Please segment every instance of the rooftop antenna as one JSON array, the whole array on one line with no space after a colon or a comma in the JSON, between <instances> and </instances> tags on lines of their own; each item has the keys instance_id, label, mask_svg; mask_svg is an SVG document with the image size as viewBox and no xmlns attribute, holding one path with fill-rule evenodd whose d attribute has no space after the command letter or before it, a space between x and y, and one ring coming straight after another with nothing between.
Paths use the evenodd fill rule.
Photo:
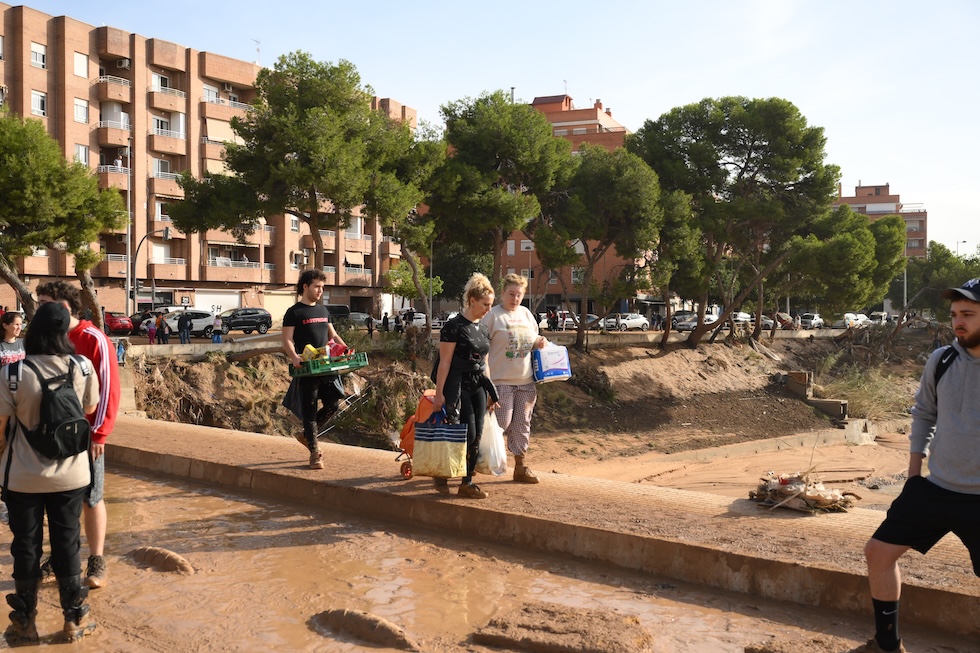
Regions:
<instances>
[{"instance_id":1,"label":"rooftop antenna","mask_svg":"<svg viewBox=\"0 0 980 653\"><path fill-rule=\"evenodd\" d=\"M256 45L256 51L257 55L256 60L256 65L261 65L260 62L260 47L261 43L260 40L254 39L252 39L253 41Z\"/></svg>"},{"instance_id":2,"label":"rooftop antenna","mask_svg":"<svg viewBox=\"0 0 980 653\"><path fill-rule=\"evenodd\" d=\"M563 80L564 86L564 92L567 96L567 80Z\"/></svg>"}]
</instances>

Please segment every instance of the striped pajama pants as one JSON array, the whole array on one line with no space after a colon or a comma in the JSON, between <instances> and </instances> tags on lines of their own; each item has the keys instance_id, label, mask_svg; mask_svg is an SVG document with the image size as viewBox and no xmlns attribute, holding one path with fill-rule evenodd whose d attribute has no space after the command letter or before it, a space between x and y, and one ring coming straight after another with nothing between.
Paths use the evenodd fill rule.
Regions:
<instances>
[{"instance_id":1,"label":"striped pajama pants","mask_svg":"<svg viewBox=\"0 0 980 653\"><path fill-rule=\"evenodd\" d=\"M530 435L530 423L537 396L536 387L533 383L518 385L497 385L500 406L495 410L496 418L505 435L508 451L517 456L524 456L528 450Z\"/></svg>"}]
</instances>

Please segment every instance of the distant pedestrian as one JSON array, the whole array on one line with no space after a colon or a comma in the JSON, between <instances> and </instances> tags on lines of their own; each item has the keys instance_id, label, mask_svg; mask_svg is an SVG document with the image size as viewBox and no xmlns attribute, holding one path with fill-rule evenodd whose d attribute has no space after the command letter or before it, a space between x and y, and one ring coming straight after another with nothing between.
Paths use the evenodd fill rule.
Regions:
<instances>
[{"instance_id":1,"label":"distant pedestrian","mask_svg":"<svg viewBox=\"0 0 980 653\"><path fill-rule=\"evenodd\" d=\"M368 315L365 319L365 324L367 331L369 339L373 339L374 325L374 320L372 316Z\"/></svg>"},{"instance_id":2,"label":"distant pedestrian","mask_svg":"<svg viewBox=\"0 0 980 653\"><path fill-rule=\"evenodd\" d=\"M191 317L185 309L180 316L177 323L178 331L181 344L190 344L191 332L193 322Z\"/></svg>"},{"instance_id":3,"label":"distant pedestrian","mask_svg":"<svg viewBox=\"0 0 980 653\"><path fill-rule=\"evenodd\" d=\"M386 311L383 315L381 322L381 331L385 333L389 332L389 319L388 314Z\"/></svg>"},{"instance_id":4,"label":"distant pedestrian","mask_svg":"<svg viewBox=\"0 0 980 653\"><path fill-rule=\"evenodd\" d=\"M147 329L148 345L154 345L156 341L156 337L157 327L156 318L152 315L148 318L147 325Z\"/></svg>"},{"instance_id":5,"label":"distant pedestrian","mask_svg":"<svg viewBox=\"0 0 980 653\"><path fill-rule=\"evenodd\" d=\"M216 315L213 323L212 332L212 344L222 344L222 319L220 314Z\"/></svg>"},{"instance_id":6,"label":"distant pedestrian","mask_svg":"<svg viewBox=\"0 0 980 653\"><path fill-rule=\"evenodd\" d=\"M394 331L399 334L402 333L402 319L400 315L396 314L394 318Z\"/></svg>"}]
</instances>

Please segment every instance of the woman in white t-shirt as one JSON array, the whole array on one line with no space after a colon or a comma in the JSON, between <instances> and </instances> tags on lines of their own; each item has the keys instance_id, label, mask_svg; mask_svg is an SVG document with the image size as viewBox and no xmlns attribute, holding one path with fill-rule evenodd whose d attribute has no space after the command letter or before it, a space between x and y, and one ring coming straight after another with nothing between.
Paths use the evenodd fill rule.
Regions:
<instances>
[{"instance_id":1,"label":"woman in white t-shirt","mask_svg":"<svg viewBox=\"0 0 980 653\"><path fill-rule=\"evenodd\" d=\"M530 354L533 349L547 346L548 340L539 334L538 320L530 310L521 304L526 292L528 281L521 275L511 273L504 278L500 304L493 307L483 320L490 333L490 347L488 363L491 379L496 386L500 404L495 413L498 423L504 432L508 448L515 457L513 480L524 483L538 483L539 479L525 464L530 438L530 421L536 401L536 387L534 381Z\"/></svg>"},{"instance_id":2,"label":"woman in white t-shirt","mask_svg":"<svg viewBox=\"0 0 980 653\"><path fill-rule=\"evenodd\" d=\"M47 515L52 566L58 581L61 606L65 618L63 636L71 642L91 631L95 625L88 617L89 608L85 601L89 589L81 584L80 525L82 506L92 482L91 465L88 450L62 459L51 459L35 450L25 434L25 429L37 429L41 421L41 379L49 380L68 373L84 412L91 415L99 403L99 380L87 358L77 361L69 356L76 351L67 337L70 315L62 303L48 302L39 307L30 325L24 344L28 356L17 364L16 390L11 389L11 366L6 366L0 376L0 433L4 434L0 459L0 476L13 539L10 548L13 559L14 593L5 597L12 610L5 637L11 645L36 644L38 640L36 621L44 520ZM6 436L8 422L12 424L9 442Z\"/></svg>"}]
</instances>

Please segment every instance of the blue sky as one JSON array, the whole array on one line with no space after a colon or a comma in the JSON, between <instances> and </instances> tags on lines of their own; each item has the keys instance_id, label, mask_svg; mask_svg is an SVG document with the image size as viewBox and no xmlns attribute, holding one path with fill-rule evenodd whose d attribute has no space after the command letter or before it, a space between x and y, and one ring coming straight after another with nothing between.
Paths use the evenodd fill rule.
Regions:
<instances>
[{"instance_id":1,"label":"blue sky","mask_svg":"<svg viewBox=\"0 0 980 653\"><path fill-rule=\"evenodd\" d=\"M495 89L513 90L520 100L567 92L581 108L600 98L616 119L632 130L677 106L725 95L786 98L798 106L810 124L825 128L828 161L841 167L844 194L853 195L855 185L889 183L905 204L922 204L929 211L929 237L964 255L980 247L980 194L972 166L980 148L977 116L980 100L976 69L980 62L980 4L970 0L895 1L865 0L704 0L686 2L607 0L603 2L532 0L479 3L437 0L352 2L177 0L151 5L134 2L33 0L26 5L51 15L67 15L95 26L105 25L270 66L280 55L301 49L324 61L350 60L378 96L391 97L418 110L420 119L438 124L440 105Z\"/></svg>"}]
</instances>

